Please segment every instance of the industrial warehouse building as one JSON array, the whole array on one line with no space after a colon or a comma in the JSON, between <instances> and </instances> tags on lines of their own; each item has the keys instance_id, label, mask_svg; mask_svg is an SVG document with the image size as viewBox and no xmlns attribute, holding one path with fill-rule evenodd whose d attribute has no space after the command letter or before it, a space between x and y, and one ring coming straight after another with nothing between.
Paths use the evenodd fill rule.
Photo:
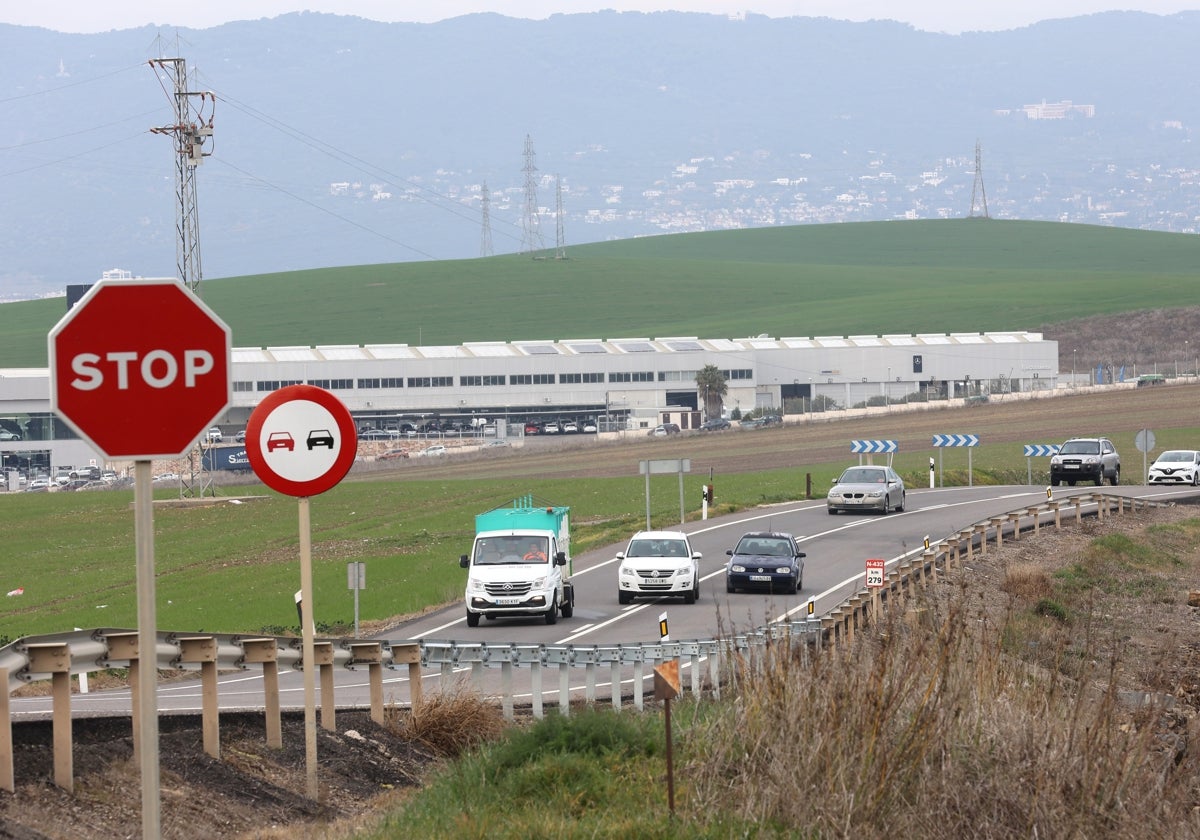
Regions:
<instances>
[{"instance_id":1,"label":"industrial warehouse building","mask_svg":"<svg viewBox=\"0 0 1200 840\"><path fill-rule=\"evenodd\" d=\"M1024 392L1057 387L1058 344L1032 332L789 338L704 339L693 337L590 339L472 343L450 346L393 345L237 348L232 351L232 402L219 424L228 435L243 427L262 397L283 386L304 383L330 390L348 407L362 431L427 425L431 419L474 429L486 423L501 436L520 436L527 422L592 419L600 430L647 428L668 420L689 429L703 421L704 398L696 384L697 371L712 364L726 376L725 412L770 408L792 413L839 409L881 401L903 402L916 397L949 399L996 392ZM46 467L104 462L102 456L78 437L50 411L51 384L48 369L0 369L0 452L6 468L28 464Z\"/></svg>"}]
</instances>

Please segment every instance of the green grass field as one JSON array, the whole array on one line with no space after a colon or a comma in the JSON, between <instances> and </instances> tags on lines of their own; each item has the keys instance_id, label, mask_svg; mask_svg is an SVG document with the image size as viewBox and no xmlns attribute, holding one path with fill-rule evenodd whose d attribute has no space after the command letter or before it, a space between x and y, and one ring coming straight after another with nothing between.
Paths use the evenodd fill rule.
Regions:
<instances>
[{"instance_id":1,"label":"green grass field","mask_svg":"<svg viewBox=\"0 0 1200 840\"><path fill-rule=\"evenodd\" d=\"M204 280L200 295L232 329L234 346L262 346L407 343L430 345L478 341L695 335L704 337L856 335L1025 330L1092 315L1200 304L1200 238L1185 235L1050 223L969 219L963 220L816 225L674 235L571 247L566 261L507 256L473 260L363 266ZM46 365L46 335L65 311L62 298L0 304L0 367L38 367Z\"/></svg>"}]
</instances>

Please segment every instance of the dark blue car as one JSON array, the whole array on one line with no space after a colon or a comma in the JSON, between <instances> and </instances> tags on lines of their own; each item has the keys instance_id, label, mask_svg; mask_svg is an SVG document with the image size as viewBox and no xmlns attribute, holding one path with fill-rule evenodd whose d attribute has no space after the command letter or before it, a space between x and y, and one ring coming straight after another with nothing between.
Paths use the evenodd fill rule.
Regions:
<instances>
[{"instance_id":1,"label":"dark blue car","mask_svg":"<svg viewBox=\"0 0 1200 840\"><path fill-rule=\"evenodd\" d=\"M773 593L796 594L802 587L802 582L805 553L800 550L793 535L785 532L752 532L743 535L734 549L725 551L729 558L726 567L726 592L734 592L738 590L761 590Z\"/></svg>"}]
</instances>

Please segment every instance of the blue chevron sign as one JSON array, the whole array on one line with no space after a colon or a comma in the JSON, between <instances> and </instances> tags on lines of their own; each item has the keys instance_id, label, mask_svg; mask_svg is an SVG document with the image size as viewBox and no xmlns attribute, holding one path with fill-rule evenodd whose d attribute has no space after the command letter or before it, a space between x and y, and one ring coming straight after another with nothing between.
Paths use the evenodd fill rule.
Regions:
<instances>
[{"instance_id":1,"label":"blue chevron sign","mask_svg":"<svg viewBox=\"0 0 1200 840\"><path fill-rule=\"evenodd\" d=\"M1057 454L1059 450L1059 445L1031 444L1026 444L1024 447L1024 457L1048 457Z\"/></svg>"},{"instance_id":2,"label":"blue chevron sign","mask_svg":"<svg viewBox=\"0 0 1200 840\"><path fill-rule=\"evenodd\" d=\"M851 453L888 453L895 452L898 446L897 441L893 440L853 440L851 443Z\"/></svg>"},{"instance_id":3,"label":"blue chevron sign","mask_svg":"<svg viewBox=\"0 0 1200 840\"><path fill-rule=\"evenodd\" d=\"M932 436L932 445L935 447L976 447L979 443L979 439L977 435L969 434L938 434Z\"/></svg>"}]
</instances>

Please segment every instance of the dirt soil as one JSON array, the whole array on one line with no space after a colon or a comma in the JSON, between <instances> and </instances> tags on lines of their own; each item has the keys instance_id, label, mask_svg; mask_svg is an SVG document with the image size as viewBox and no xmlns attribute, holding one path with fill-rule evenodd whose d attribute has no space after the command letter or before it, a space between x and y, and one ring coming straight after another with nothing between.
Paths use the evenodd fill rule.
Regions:
<instances>
[{"instance_id":1,"label":"dirt soil","mask_svg":"<svg viewBox=\"0 0 1200 840\"><path fill-rule=\"evenodd\" d=\"M247 713L221 714L221 761L205 755L199 717L163 717L160 722L161 825L163 838L345 838L383 807L396 804L415 790L440 762L430 750L372 722L367 712L338 712L336 733L318 727L319 803L308 799L303 714L285 715L282 750L267 748L262 715ZM53 785L52 730L49 721L14 726L16 794L0 793L0 837L20 840L137 837L141 836L140 767L132 758L131 722L126 717L74 721L74 793L69 793ZM1174 727L1186 733L1200 707L1200 672L1190 652L1200 613L1188 604L1188 592L1200 589L1200 546L1185 546L1170 586L1175 596L1138 605L1127 613L1119 640L1131 648L1134 667L1120 677L1128 689L1171 692L1176 698ZM1098 537L1122 532L1136 538L1155 526L1196 517L1200 508L1181 505L1110 517L1103 523L1087 519L1079 527L1069 520L1060 531L1043 527L1035 539L1030 533L974 557L962 579L942 586L970 586L973 600L999 621L1012 607L1012 596L1003 589L1006 570L1017 564L1035 564L1050 572L1074 561ZM1178 655L1170 657L1166 668L1137 668L1143 650L1146 661L1163 662L1157 652L1166 644L1177 644Z\"/></svg>"},{"instance_id":2,"label":"dirt soil","mask_svg":"<svg viewBox=\"0 0 1200 840\"><path fill-rule=\"evenodd\" d=\"M308 798L304 714L284 715L282 749L268 748L263 715L252 713L223 713L220 718L221 761L204 753L201 720L192 716L165 716L160 719L160 821L162 838L288 838L325 837L350 830L359 818L410 793L439 761L429 750L373 723L368 712L338 712L336 732L317 727L319 803ZM133 758L131 721L127 718L100 718L73 721L75 790L71 794L54 784L51 722L14 725L15 794L0 793L0 837L21 840L141 837L140 763Z\"/></svg>"}]
</instances>

